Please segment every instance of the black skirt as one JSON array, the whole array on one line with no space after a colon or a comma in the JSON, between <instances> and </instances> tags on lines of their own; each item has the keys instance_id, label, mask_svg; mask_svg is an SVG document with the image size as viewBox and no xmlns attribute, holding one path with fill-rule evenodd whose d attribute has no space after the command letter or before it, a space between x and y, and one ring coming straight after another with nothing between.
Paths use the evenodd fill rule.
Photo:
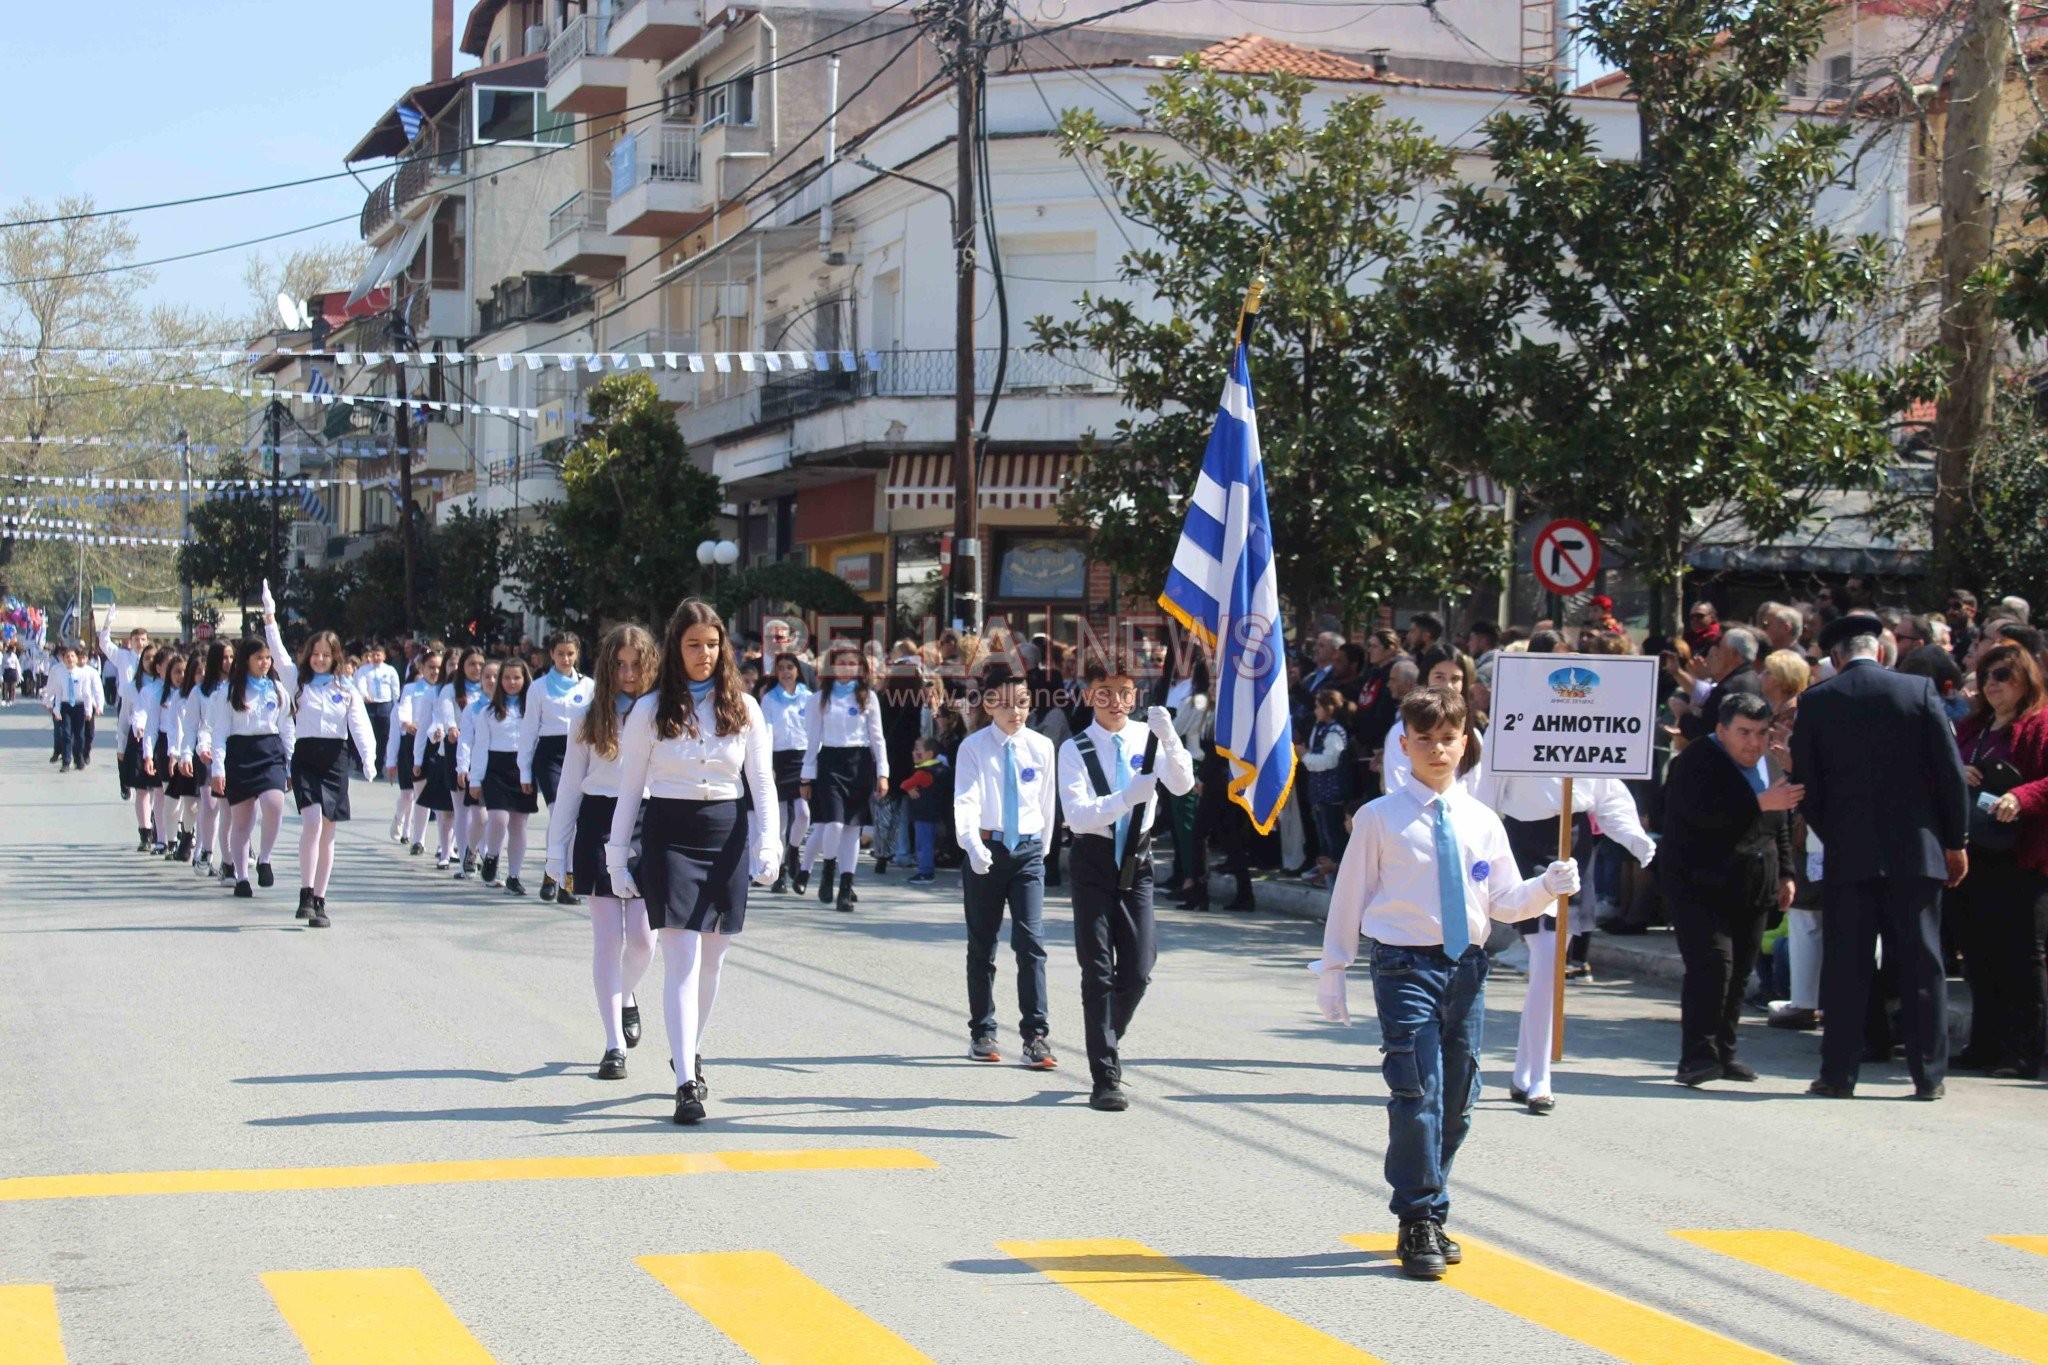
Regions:
<instances>
[{"instance_id":1,"label":"black skirt","mask_svg":"<svg viewBox=\"0 0 2048 1365\"><path fill-rule=\"evenodd\" d=\"M646 903L650 927L736 934L743 928L749 886L747 848L749 821L743 801L735 800L710 801L652 798L642 802L640 855L633 874Z\"/></svg>"},{"instance_id":2,"label":"black skirt","mask_svg":"<svg viewBox=\"0 0 2048 1365\"><path fill-rule=\"evenodd\" d=\"M581 799L567 869L571 887L576 893L604 897L615 897L605 859L605 850L617 804L617 797L585 794ZM636 821L629 857L629 867L637 866L647 803L643 801L640 814Z\"/></svg>"},{"instance_id":3,"label":"black skirt","mask_svg":"<svg viewBox=\"0 0 2048 1365\"><path fill-rule=\"evenodd\" d=\"M810 800L812 825L840 823L871 824L870 801L877 778L872 751L862 746L820 748Z\"/></svg>"},{"instance_id":4,"label":"black skirt","mask_svg":"<svg viewBox=\"0 0 2048 1365\"><path fill-rule=\"evenodd\" d=\"M210 760L195 756L192 762L194 791L194 795L204 795L209 792L212 773L212 765Z\"/></svg>"},{"instance_id":5,"label":"black skirt","mask_svg":"<svg viewBox=\"0 0 2048 1365\"><path fill-rule=\"evenodd\" d=\"M453 742L445 741L439 744L429 744L422 781L417 798L417 808L438 812L452 812L455 808L453 779L455 764L455 746Z\"/></svg>"},{"instance_id":6,"label":"black skirt","mask_svg":"<svg viewBox=\"0 0 2048 1365\"><path fill-rule=\"evenodd\" d=\"M264 793L272 791L284 792L291 789L286 751L280 736L274 735L230 735L226 741L223 760L226 798L231 805L251 800Z\"/></svg>"},{"instance_id":7,"label":"black skirt","mask_svg":"<svg viewBox=\"0 0 2048 1365\"><path fill-rule=\"evenodd\" d=\"M156 738L154 747L149 756L152 762L153 772L140 774L140 780L130 785L143 789L152 790L163 788L166 784L169 763L167 737L160 732Z\"/></svg>"},{"instance_id":8,"label":"black skirt","mask_svg":"<svg viewBox=\"0 0 2048 1365\"><path fill-rule=\"evenodd\" d=\"M777 802L793 801L800 797L801 771L804 751L797 749L777 750L772 753Z\"/></svg>"},{"instance_id":9,"label":"black skirt","mask_svg":"<svg viewBox=\"0 0 2048 1365\"><path fill-rule=\"evenodd\" d=\"M292 755L290 768L291 788L297 809L302 811L317 804L326 819L345 822L350 818L347 740L335 738L309 738L297 740Z\"/></svg>"},{"instance_id":10,"label":"black skirt","mask_svg":"<svg viewBox=\"0 0 2048 1365\"><path fill-rule=\"evenodd\" d=\"M487 810L531 814L538 812L537 793L521 791L516 753L494 750L489 753L483 785L483 803Z\"/></svg>"},{"instance_id":11,"label":"black skirt","mask_svg":"<svg viewBox=\"0 0 2048 1365\"><path fill-rule=\"evenodd\" d=\"M395 767L399 787L404 790L412 790L416 784L416 773L413 760L414 744L413 737L401 732L398 743Z\"/></svg>"},{"instance_id":12,"label":"black skirt","mask_svg":"<svg viewBox=\"0 0 2048 1365\"><path fill-rule=\"evenodd\" d=\"M542 736L537 739L531 762L532 781L537 793L545 798L551 808L555 804L567 746L567 735L557 736Z\"/></svg>"},{"instance_id":13,"label":"black skirt","mask_svg":"<svg viewBox=\"0 0 2048 1365\"><path fill-rule=\"evenodd\" d=\"M146 790L155 784L143 771L143 761L144 757L142 740L131 733L125 733L118 766L120 784L124 791L135 790Z\"/></svg>"},{"instance_id":14,"label":"black skirt","mask_svg":"<svg viewBox=\"0 0 2048 1365\"><path fill-rule=\"evenodd\" d=\"M196 778L197 764L194 765L195 776L188 776L175 772L168 751L167 739L161 734L158 739L155 760L159 776L163 779L166 799L177 800L196 796L198 791Z\"/></svg>"}]
</instances>

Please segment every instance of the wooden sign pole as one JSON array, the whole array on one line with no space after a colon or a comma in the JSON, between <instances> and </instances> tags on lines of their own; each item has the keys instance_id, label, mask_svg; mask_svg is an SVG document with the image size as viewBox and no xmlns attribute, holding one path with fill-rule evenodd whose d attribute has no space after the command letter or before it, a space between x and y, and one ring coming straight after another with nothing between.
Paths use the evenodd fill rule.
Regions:
<instances>
[{"instance_id":1,"label":"wooden sign pole","mask_svg":"<svg viewBox=\"0 0 2048 1365\"><path fill-rule=\"evenodd\" d=\"M1555 1064L1563 1059L1565 1019L1565 970L1569 932L1570 896L1560 896L1555 903L1556 930L1554 936L1553 971L1553 1019L1551 1061ZM1562 778L1562 807L1559 815L1557 860L1562 861L1572 857L1573 793L1573 777Z\"/></svg>"}]
</instances>

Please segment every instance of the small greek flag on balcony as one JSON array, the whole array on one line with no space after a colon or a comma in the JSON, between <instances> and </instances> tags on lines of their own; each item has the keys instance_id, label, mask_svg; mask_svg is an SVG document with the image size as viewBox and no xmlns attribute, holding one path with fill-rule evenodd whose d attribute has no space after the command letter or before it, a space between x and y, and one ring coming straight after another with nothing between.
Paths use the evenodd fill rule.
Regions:
<instances>
[{"instance_id":1,"label":"small greek flag on balcony","mask_svg":"<svg viewBox=\"0 0 2048 1365\"><path fill-rule=\"evenodd\" d=\"M328 519L328 511L324 500L313 485L309 484L302 489L301 510L305 519L325 523Z\"/></svg>"},{"instance_id":2,"label":"small greek flag on balcony","mask_svg":"<svg viewBox=\"0 0 2048 1365\"><path fill-rule=\"evenodd\" d=\"M408 143L415 141L418 137L424 121L424 117L421 112L408 103L401 103L395 110Z\"/></svg>"},{"instance_id":3,"label":"small greek flag on balcony","mask_svg":"<svg viewBox=\"0 0 2048 1365\"><path fill-rule=\"evenodd\" d=\"M310 373L307 384L307 393L315 399L332 396L334 390L321 369L313 368Z\"/></svg>"},{"instance_id":4,"label":"small greek flag on balcony","mask_svg":"<svg viewBox=\"0 0 2048 1365\"><path fill-rule=\"evenodd\" d=\"M1269 516L1246 350L1238 344L1160 604L1217 656L1215 744L1233 766L1228 795L1246 810L1260 834L1271 832L1295 775L1284 661L1284 644Z\"/></svg>"}]
</instances>

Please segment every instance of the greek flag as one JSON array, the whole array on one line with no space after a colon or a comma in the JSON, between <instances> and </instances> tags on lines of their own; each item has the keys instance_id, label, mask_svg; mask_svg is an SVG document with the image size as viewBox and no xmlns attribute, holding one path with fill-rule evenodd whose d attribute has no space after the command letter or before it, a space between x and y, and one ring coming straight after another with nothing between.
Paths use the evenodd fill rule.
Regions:
<instances>
[{"instance_id":1,"label":"greek flag","mask_svg":"<svg viewBox=\"0 0 2048 1365\"><path fill-rule=\"evenodd\" d=\"M312 368L307 383L307 391L310 396L316 399L333 395L334 390L323 371L317 368Z\"/></svg>"},{"instance_id":2,"label":"greek flag","mask_svg":"<svg viewBox=\"0 0 2048 1365\"><path fill-rule=\"evenodd\" d=\"M423 115L409 103L401 103L395 110L408 143L417 140L424 121Z\"/></svg>"},{"instance_id":3,"label":"greek flag","mask_svg":"<svg viewBox=\"0 0 2048 1365\"><path fill-rule=\"evenodd\" d=\"M1217 655L1215 743L1232 765L1229 796L1246 810L1260 834L1271 832L1294 778L1294 760L1271 529L1246 351L1241 342L1237 347L1160 605Z\"/></svg>"},{"instance_id":4,"label":"greek flag","mask_svg":"<svg viewBox=\"0 0 2048 1365\"><path fill-rule=\"evenodd\" d=\"M327 508L323 498L312 484L308 483L302 490L301 509L305 518L312 521L325 523L328 519Z\"/></svg>"}]
</instances>

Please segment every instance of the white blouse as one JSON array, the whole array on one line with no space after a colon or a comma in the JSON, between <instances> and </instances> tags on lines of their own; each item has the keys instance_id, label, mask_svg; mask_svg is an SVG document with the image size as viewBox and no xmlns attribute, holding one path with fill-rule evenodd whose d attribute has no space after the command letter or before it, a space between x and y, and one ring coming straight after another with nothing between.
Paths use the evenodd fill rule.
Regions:
<instances>
[{"instance_id":1,"label":"white blouse","mask_svg":"<svg viewBox=\"0 0 2048 1365\"><path fill-rule=\"evenodd\" d=\"M312 675L294 696L294 723L298 739L353 739L361 753L373 756L376 746L364 699L351 683L335 675Z\"/></svg>"},{"instance_id":2,"label":"white blouse","mask_svg":"<svg viewBox=\"0 0 2048 1365\"><path fill-rule=\"evenodd\" d=\"M624 869L644 793L653 798L711 801L740 799L749 789L757 794L749 818L753 877L772 876L781 856L769 734L760 706L752 697L741 695L748 722L735 734L718 736L712 693L695 700L697 734L657 739L655 717L659 698L651 694L639 699L626 719L620 739L619 798L606 848L607 865Z\"/></svg>"},{"instance_id":3,"label":"white blouse","mask_svg":"<svg viewBox=\"0 0 2048 1365\"><path fill-rule=\"evenodd\" d=\"M233 737L272 736L285 737L288 748L294 735L287 707L289 693L275 680L250 678L245 684L245 709L237 709L230 702L230 687L223 685L209 702L201 733L199 747L211 753L224 753L227 740Z\"/></svg>"},{"instance_id":4,"label":"white blouse","mask_svg":"<svg viewBox=\"0 0 2048 1365\"><path fill-rule=\"evenodd\" d=\"M472 693L468 702L454 721L454 731L457 743L456 758L456 772L466 775L469 771L470 758L474 745L477 716L488 703L488 696L479 689ZM452 714L453 702L451 693L449 705ZM447 720L444 715L444 738Z\"/></svg>"},{"instance_id":5,"label":"white blouse","mask_svg":"<svg viewBox=\"0 0 2048 1365\"><path fill-rule=\"evenodd\" d=\"M532 758L539 739L547 737L567 737L573 722L580 718L590 705L595 693L594 678L579 674L565 684L563 675L552 669L530 684L523 695L531 707L531 722L524 730L517 750L521 782L532 783ZM556 696L554 686L562 686L562 695Z\"/></svg>"},{"instance_id":6,"label":"white blouse","mask_svg":"<svg viewBox=\"0 0 2048 1365\"><path fill-rule=\"evenodd\" d=\"M616 797L619 792L623 744L618 747L610 759L599 756L583 737L583 725L580 720L570 731L555 805L549 819L547 850L549 874L559 879L567 865L574 838L584 796ZM625 717L621 715L621 729L623 733Z\"/></svg>"},{"instance_id":7,"label":"white blouse","mask_svg":"<svg viewBox=\"0 0 2048 1365\"><path fill-rule=\"evenodd\" d=\"M478 709L474 720L467 771L472 783L481 783L486 775L490 754L495 753L517 754L525 725L524 694L507 698L506 713L501 719L488 703Z\"/></svg>"},{"instance_id":8,"label":"white blouse","mask_svg":"<svg viewBox=\"0 0 2048 1365\"><path fill-rule=\"evenodd\" d=\"M416 767L423 756L426 731L431 723L435 689L431 684L416 680L405 685L394 708L389 728L384 765L387 770L396 768L400 742L411 741L414 748ZM406 732L406 726L415 726L415 732L409 737Z\"/></svg>"},{"instance_id":9,"label":"white blouse","mask_svg":"<svg viewBox=\"0 0 2048 1365\"><path fill-rule=\"evenodd\" d=\"M759 703L771 733L771 747L774 752L801 751L808 748L809 738L808 703L815 693L799 681L794 693L785 692L778 683L760 696Z\"/></svg>"},{"instance_id":10,"label":"white blouse","mask_svg":"<svg viewBox=\"0 0 2048 1365\"><path fill-rule=\"evenodd\" d=\"M871 690L865 707L860 707L852 690L843 696L836 693L836 684L823 685L806 711L807 721L806 755L801 770L801 780L810 781L816 779L818 755L821 748L868 747L873 756L877 778L885 780L890 777L879 702L876 694Z\"/></svg>"}]
</instances>

